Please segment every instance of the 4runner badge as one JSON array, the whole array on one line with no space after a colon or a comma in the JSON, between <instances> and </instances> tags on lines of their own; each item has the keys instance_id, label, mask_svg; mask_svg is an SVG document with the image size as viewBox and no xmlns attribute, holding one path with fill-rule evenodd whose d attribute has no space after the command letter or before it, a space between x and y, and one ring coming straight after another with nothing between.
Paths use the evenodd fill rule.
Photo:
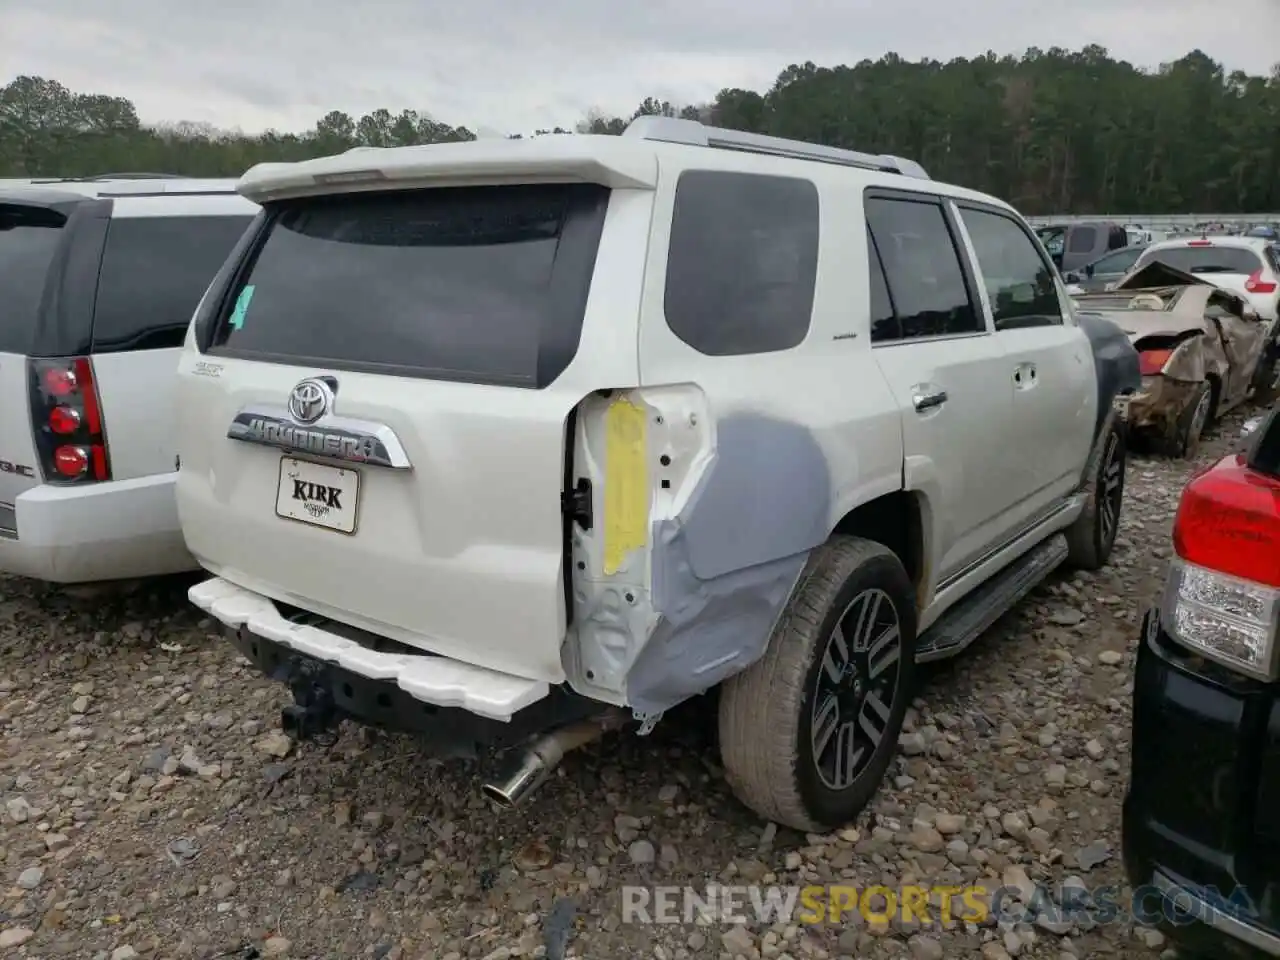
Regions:
<instances>
[{"instance_id":1,"label":"4runner badge","mask_svg":"<svg viewBox=\"0 0 1280 960\"><path fill-rule=\"evenodd\" d=\"M288 405L290 414L299 423L310 424L318 420L329 411L333 400L333 392L327 383L317 378L309 378L296 385L291 392Z\"/></svg>"}]
</instances>

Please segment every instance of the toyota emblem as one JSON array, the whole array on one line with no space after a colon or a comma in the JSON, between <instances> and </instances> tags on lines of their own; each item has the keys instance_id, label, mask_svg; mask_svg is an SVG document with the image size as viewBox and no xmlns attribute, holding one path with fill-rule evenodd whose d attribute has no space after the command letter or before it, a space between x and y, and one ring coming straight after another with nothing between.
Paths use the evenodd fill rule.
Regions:
<instances>
[{"instance_id":1,"label":"toyota emblem","mask_svg":"<svg viewBox=\"0 0 1280 960\"><path fill-rule=\"evenodd\" d=\"M300 423L308 424L313 423L329 412L333 398L333 392L327 383L320 379L311 378L302 381L294 387L290 395L288 404L290 415Z\"/></svg>"}]
</instances>

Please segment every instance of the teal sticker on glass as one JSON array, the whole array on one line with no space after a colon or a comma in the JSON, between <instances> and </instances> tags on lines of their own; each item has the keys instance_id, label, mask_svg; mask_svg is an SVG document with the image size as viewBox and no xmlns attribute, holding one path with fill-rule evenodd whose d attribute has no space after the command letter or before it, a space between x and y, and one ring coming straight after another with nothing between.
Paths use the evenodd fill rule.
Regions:
<instances>
[{"instance_id":1,"label":"teal sticker on glass","mask_svg":"<svg viewBox=\"0 0 1280 960\"><path fill-rule=\"evenodd\" d=\"M239 330L243 327L247 312L255 291L255 285L246 285L242 290L236 302L229 321L232 329Z\"/></svg>"}]
</instances>

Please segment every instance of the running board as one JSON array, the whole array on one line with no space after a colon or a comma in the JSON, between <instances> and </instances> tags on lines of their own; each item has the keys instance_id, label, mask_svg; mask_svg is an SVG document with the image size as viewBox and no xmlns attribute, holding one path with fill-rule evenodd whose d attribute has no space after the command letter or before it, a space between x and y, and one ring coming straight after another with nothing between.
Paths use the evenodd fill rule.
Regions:
<instances>
[{"instance_id":1,"label":"running board","mask_svg":"<svg viewBox=\"0 0 1280 960\"><path fill-rule=\"evenodd\" d=\"M917 640L916 662L928 662L948 658L959 654L1029 593L1068 557L1068 547L1065 535L1058 533L1041 543L973 591L949 610Z\"/></svg>"}]
</instances>

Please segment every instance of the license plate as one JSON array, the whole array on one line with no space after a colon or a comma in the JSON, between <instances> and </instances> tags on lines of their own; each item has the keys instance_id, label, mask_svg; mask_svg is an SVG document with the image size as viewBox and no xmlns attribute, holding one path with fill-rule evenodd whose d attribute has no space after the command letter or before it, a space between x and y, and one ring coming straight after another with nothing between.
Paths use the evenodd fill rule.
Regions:
<instances>
[{"instance_id":1,"label":"license plate","mask_svg":"<svg viewBox=\"0 0 1280 960\"><path fill-rule=\"evenodd\" d=\"M284 456L280 463L276 510L277 516L347 534L354 533L357 520L360 474L354 470L323 465Z\"/></svg>"}]
</instances>

